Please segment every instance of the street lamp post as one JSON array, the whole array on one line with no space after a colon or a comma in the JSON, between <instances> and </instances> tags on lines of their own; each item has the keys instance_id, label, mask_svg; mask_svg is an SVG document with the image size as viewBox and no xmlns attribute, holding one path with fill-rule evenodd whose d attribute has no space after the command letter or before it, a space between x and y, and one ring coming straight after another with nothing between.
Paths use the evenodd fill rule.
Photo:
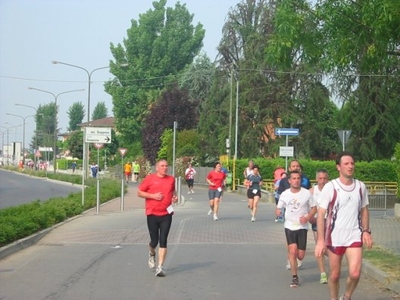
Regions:
<instances>
[{"instance_id":1,"label":"street lamp post","mask_svg":"<svg viewBox=\"0 0 400 300\"><path fill-rule=\"evenodd\" d=\"M34 115L29 115L25 117L23 117L23 116L10 113L5 113L8 115L18 117L22 119L23 121L23 134L22 151L22 158L23 164L25 167L25 157L24 152L26 147L25 146L25 132L26 118L30 117L34 117Z\"/></svg>"},{"instance_id":2,"label":"street lamp post","mask_svg":"<svg viewBox=\"0 0 400 300\"><path fill-rule=\"evenodd\" d=\"M97 68L94 69L90 71L83 67L76 65L59 61L52 61L53 64L60 64L80 69L86 72L86 73L88 77L88 90L87 111L87 126L89 126L90 118L90 108L91 86L91 80L92 74L96 71L103 69L108 69L109 67L110 66L105 66ZM89 150L86 142L85 141L85 134L84 132L83 151L83 178L87 180L87 167L89 163Z\"/></svg>"},{"instance_id":3,"label":"street lamp post","mask_svg":"<svg viewBox=\"0 0 400 300\"><path fill-rule=\"evenodd\" d=\"M1 127L6 129L7 137L7 165L9 165L9 130L11 127L0 126ZM4 152L3 155L4 157ZM4 146L3 147L4 149Z\"/></svg>"},{"instance_id":4,"label":"street lamp post","mask_svg":"<svg viewBox=\"0 0 400 300\"><path fill-rule=\"evenodd\" d=\"M27 88L33 90L34 90L45 93L50 94L54 97L55 104L54 133L54 137L53 156L53 163L54 173L56 173L57 164L56 163L56 158L57 136L57 114L58 110L57 105L57 100L59 96L63 94L81 91L84 91L84 89L79 89L66 91L56 94L53 93L49 91L31 87Z\"/></svg>"},{"instance_id":5,"label":"street lamp post","mask_svg":"<svg viewBox=\"0 0 400 300\"><path fill-rule=\"evenodd\" d=\"M35 166L34 164L35 169L37 166L37 162L36 151L38 151L38 136L37 119L36 120L35 119L36 123L35 142L34 160ZM37 109L35 107L28 105L16 103L15 105L20 106L31 108L35 110L35 115L38 119Z\"/></svg>"}]
</instances>

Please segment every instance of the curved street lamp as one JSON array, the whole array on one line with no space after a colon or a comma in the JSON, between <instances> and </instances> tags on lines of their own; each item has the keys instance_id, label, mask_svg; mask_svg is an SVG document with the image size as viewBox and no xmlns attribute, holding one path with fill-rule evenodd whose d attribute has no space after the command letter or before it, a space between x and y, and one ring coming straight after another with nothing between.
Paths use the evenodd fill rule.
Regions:
<instances>
[{"instance_id":1,"label":"curved street lamp","mask_svg":"<svg viewBox=\"0 0 400 300\"><path fill-rule=\"evenodd\" d=\"M53 157L53 163L54 173L56 173L57 164L56 163L56 155L57 137L57 112L58 114L57 101L58 97L63 94L81 91L84 91L84 89L80 89L72 90L65 91L57 94L55 94L49 91L36 88L32 87L28 87L28 89L37 91L45 93L50 94L54 97L55 105L55 118L54 123L55 121L54 128L54 138Z\"/></svg>"},{"instance_id":2,"label":"curved street lamp","mask_svg":"<svg viewBox=\"0 0 400 300\"><path fill-rule=\"evenodd\" d=\"M90 71L83 67L76 65L59 61L54 61L53 59L52 64L60 64L76 68L80 69L86 72L86 73L88 77L88 97L87 110L88 108L87 117L87 121L89 124L90 120L90 104L91 86L91 77L94 72L103 69L108 69L109 67L110 66L105 66L97 68L94 69Z\"/></svg>"},{"instance_id":3,"label":"curved street lamp","mask_svg":"<svg viewBox=\"0 0 400 300\"><path fill-rule=\"evenodd\" d=\"M90 118L90 107L91 87L91 80L92 74L96 71L103 69L108 69L109 67L110 66L105 66L96 68L90 71L83 67L76 65L59 61L54 60L50 63L55 64L60 64L80 69L86 72L86 73L88 77L88 90L87 111L87 126L89 126ZM83 178L87 180L87 169L89 162L89 153L87 145L85 141L83 141Z\"/></svg>"},{"instance_id":4,"label":"curved street lamp","mask_svg":"<svg viewBox=\"0 0 400 300\"><path fill-rule=\"evenodd\" d=\"M26 118L30 117L34 117L34 115L29 115L25 117L24 117L20 115L9 113L5 113L8 115L18 117L22 119L23 121L23 134L22 151L22 158L24 167L25 165L25 154L24 152L26 148L25 145L25 132Z\"/></svg>"},{"instance_id":5,"label":"curved street lamp","mask_svg":"<svg viewBox=\"0 0 400 300\"><path fill-rule=\"evenodd\" d=\"M35 119L36 126L35 141L35 146L34 157L35 169L37 165L37 163L36 151L38 151L38 135L37 120ZM32 106L18 103L15 103L16 106L21 106L31 108L35 110L35 114L36 118L38 117L37 112L37 108L36 108Z\"/></svg>"},{"instance_id":6,"label":"curved street lamp","mask_svg":"<svg viewBox=\"0 0 400 300\"><path fill-rule=\"evenodd\" d=\"M5 128L6 129L7 137L7 165L9 165L9 129L13 126L8 127L2 126L0 126L1 128ZM3 144L3 148L4 150L4 146ZM4 158L4 154L3 152L3 156Z\"/></svg>"}]
</instances>

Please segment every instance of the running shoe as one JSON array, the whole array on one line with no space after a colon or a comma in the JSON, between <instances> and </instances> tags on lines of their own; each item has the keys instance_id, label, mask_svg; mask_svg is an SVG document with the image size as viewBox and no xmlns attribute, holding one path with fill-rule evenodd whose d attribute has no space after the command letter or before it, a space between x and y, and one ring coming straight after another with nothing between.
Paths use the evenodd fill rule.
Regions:
<instances>
[{"instance_id":1,"label":"running shoe","mask_svg":"<svg viewBox=\"0 0 400 300\"><path fill-rule=\"evenodd\" d=\"M158 267L157 268L155 274L155 276L160 277L164 277L165 275L163 268L160 266Z\"/></svg>"},{"instance_id":2,"label":"running shoe","mask_svg":"<svg viewBox=\"0 0 400 300\"><path fill-rule=\"evenodd\" d=\"M214 212L213 211L211 208L208 212L208 215L210 215Z\"/></svg>"},{"instance_id":3,"label":"running shoe","mask_svg":"<svg viewBox=\"0 0 400 300\"><path fill-rule=\"evenodd\" d=\"M214 221L217 221L218 219L217 215L215 213L213 217Z\"/></svg>"},{"instance_id":4,"label":"running shoe","mask_svg":"<svg viewBox=\"0 0 400 300\"><path fill-rule=\"evenodd\" d=\"M286 269L286 270L290 270L291 268L291 266L289 260L287 260Z\"/></svg>"},{"instance_id":5,"label":"running shoe","mask_svg":"<svg viewBox=\"0 0 400 300\"><path fill-rule=\"evenodd\" d=\"M149 268L154 269L155 269L155 253L153 256L150 252L149 254L148 263Z\"/></svg>"},{"instance_id":6,"label":"running shoe","mask_svg":"<svg viewBox=\"0 0 400 300\"><path fill-rule=\"evenodd\" d=\"M302 265L302 260L298 259L297 260L297 266L299 269Z\"/></svg>"},{"instance_id":7,"label":"running shoe","mask_svg":"<svg viewBox=\"0 0 400 300\"><path fill-rule=\"evenodd\" d=\"M293 277L292 281L290 285L290 287L295 288L299 287L299 282L298 277Z\"/></svg>"},{"instance_id":8,"label":"running shoe","mask_svg":"<svg viewBox=\"0 0 400 300\"><path fill-rule=\"evenodd\" d=\"M325 273L321 273L320 279L320 283L323 284L327 284L327 282L328 282L326 273L324 272Z\"/></svg>"},{"instance_id":9,"label":"running shoe","mask_svg":"<svg viewBox=\"0 0 400 300\"><path fill-rule=\"evenodd\" d=\"M254 216L251 218L251 222L255 222L256 220Z\"/></svg>"}]
</instances>

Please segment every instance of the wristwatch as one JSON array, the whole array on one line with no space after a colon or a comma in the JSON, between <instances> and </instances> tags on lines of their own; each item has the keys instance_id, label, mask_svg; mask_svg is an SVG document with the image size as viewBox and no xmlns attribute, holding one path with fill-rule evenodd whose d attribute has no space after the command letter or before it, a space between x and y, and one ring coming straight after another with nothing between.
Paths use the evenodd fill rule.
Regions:
<instances>
[{"instance_id":1,"label":"wristwatch","mask_svg":"<svg viewBox=\"0 0 400 300\"><path fill-rule=\"evenodd\" d=\"M366 232L370 234L371 234L371 229L363 229L362 231L363 233Z\"/></svg>"}]
</instances>

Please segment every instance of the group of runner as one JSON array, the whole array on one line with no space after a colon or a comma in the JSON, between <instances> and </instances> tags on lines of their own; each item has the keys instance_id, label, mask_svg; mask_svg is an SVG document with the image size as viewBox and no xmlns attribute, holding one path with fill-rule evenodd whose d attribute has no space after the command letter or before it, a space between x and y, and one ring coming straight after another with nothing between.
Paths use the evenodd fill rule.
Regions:
<instances>
[{"instance_id":1,"label":"group of runner","mask_svg":"<svg viewBox=\"0 0 400 300\"><path fill-rule=\"evenodd\" d=\"M321 275L320 283L328 283L330 295L330 299L338 299L339 291L339 282L343 257L346 257L348 265L348 274L345 291L340 300L349 300L354 292L360 279L361 272L363 244L369 249L373 242L369 225L368 194L364 183L353 178L355 166L353 155L347 152L343 152L336 158L336 167L340 177L329 181L327 170L321 169L316 172L317 185L312 187L309 179L302 172L301 164L296 160L290 162L287 176L282 178L277 189L277 203L275 213L278 218L284 210L284 228L287 245L288 268L291 270L292 276L290 287L299 287L299 279L297 271L305 255L307 243L307 233L310 222L316 240L315 255ZM166 174L168 165L164 159L156 163L156 173L146 177L138 189L138 196L146 199L146 210L147 220L150 236L148 266L156 271L156 276L164 276L163 265L167 250L167 238L171 224L173 211L172 203L177 201L173 177ZM207 176L209 203L210 209L209 214L213 214L213 220L218 221L218 211L226 176L222 169L221 163L217 162ZM248 206L251 211L251 221L256 221L257 205L261 195L262 178L259 172L259 167L251 161L244 172L247 188ZM329 277L325 271L324 255L328 255L329 267ZM156 248L159 243L159 255L158 266L156 269Z\"/></svg>"},{"instance_id":2,"label":"group of runner","mask_svg":"<svg viewBox=\"0 0 400 300\"><path fill-rule=\"evenodd\" d=\"M133 161L132 163L129 161L127 161L124 166L124 172L126 184L127 183L131 181L133 182L137 182L139 178L140 169L140 165L137 161Z\"/></svg>"},{"instance_id":3,"label":"group of runner","mask_svg":"<svg viewBox=\"0 0 400 300\"><path fill-rule=\"evenodd\" d=\"M330 295L330 299L338 299L339 291L339 282L343 257L348 261L348 275L344 294L339 299L344 300L350 299L356 288L360 278L361 273L363 244L370 249L373 242L369 225L368 194L364 182L354 179L355 161L353 155L347 152L343 152L336 157L336 168L339 174L339 178L329 181L328 173L325 169L321 169L316 172L317 185L311 187L310 181L302 172L302 167L296 159L290 162L288 177L282 179L277 190L277 196L278 200L275 213L278 218L284 209L284 223L288 254L288 266L292 274L291 287L299 287L299 280L297 271L305 254L306 249L308 224L311 223L316 244L315 249L315 255L320 273L320 283L328 283ZM325 271L324 255L328 255L329 267L329 277Z\"/></svg>"}]
</instances>

